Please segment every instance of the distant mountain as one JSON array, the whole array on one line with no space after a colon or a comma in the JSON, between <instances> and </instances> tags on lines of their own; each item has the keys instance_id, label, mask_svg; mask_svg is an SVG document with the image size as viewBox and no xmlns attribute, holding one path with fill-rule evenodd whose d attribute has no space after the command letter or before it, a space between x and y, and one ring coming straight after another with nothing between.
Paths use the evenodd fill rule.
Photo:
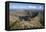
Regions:
<instances>
[{"instance_id":1,"label":"distant mountain","mask_svg":"<svg viewBox=\"0 0 46 32\"><path fill-rule=\"evenodd\" d=\"M41 10L37 10L25 9L13 9L15 10L11 9L10 12L12 14L18 15L21 16L26 16L31 15L29 16L34 15L40 12L41 13L43 12Z\"/></svg>"}]
</instances>

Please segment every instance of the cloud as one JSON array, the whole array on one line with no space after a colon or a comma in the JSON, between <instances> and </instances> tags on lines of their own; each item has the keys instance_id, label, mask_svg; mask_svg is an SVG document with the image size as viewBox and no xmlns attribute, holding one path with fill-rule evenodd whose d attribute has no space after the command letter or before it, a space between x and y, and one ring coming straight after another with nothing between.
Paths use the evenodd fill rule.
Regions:
<instances>
[{"instance_id":1,"label":"cloud","mask_svg":"<svg viewBox=\"0 0 46 32\"><path fill-rule=\"evenodd\" d=\"M9 5L11 6L8 8L13 9L33 9L42 10L43 9L43 5L37 4L29 4L17 3L10 3Z\"/></svg>"}]
</instances>

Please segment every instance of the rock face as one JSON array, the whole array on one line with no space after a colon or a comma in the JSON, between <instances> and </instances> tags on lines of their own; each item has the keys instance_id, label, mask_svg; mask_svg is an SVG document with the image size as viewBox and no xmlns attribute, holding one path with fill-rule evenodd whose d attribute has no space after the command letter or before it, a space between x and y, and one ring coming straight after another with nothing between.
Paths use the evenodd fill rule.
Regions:
<instances>
[{"instance_id":1,"label":"rock face","mask_svg":"<svg viewBox=\"0 0 46 32\"><path fill-rule=\"evenodd\" d=\"M26 20L29 20L29 18L32 18L38 15L38 11L34 12L36 11L28 10L23 10L25 9L21 10L23 9L17 9L15 13L15 15L17 15L21 21L22 19Z\"/></svg>"}]
</instances>

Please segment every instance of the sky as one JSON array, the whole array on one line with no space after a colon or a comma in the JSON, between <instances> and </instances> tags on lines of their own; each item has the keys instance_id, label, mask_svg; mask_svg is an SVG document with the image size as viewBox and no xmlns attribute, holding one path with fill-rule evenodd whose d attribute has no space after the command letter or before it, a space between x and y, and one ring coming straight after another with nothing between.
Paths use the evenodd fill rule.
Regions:
<instances>
[{"instance_id":1,"label":"sky","mask_svg":"<svg viewBox=\"0 0 46 32\"><path fill-rule=\"evenodd\" d=\"M43 6L45 5L35 4L30 4L18 3L10 3L9 5L9 9L32 9L43 10Z\"/></svg>"}]
</instances>

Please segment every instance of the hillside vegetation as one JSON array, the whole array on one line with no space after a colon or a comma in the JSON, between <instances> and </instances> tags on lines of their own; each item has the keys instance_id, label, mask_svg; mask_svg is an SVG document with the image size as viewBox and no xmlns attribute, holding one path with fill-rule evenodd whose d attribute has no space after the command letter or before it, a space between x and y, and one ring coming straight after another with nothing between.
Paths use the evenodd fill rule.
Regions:
<instances>
[{"instance_id":1,"label":"hillside vegetation","mask_svg":"<svg viewBox=\"0 0 46 32\"><path fill-rule=\"evenodd\" d=\"M32 14L30 13L30 14L28 14L28 15L30 15L32 18L29 17L30 21L26 21L24 19L21 21L19 17L21 15L22 16L24 15L24 16L27 15L27 14L22 14L20 13L20 15L17 15L16 12L15 13L10 13L10 29L27 29L27 28L37 28L37 27L43 27L43 25L44 23L43 23L44 21L43 21L43 15L40 12L37 12L37 13L36 12L34 13L33 11ZM35 14L35 13L37 14L37 16L31 16L32 14ZM37 14L38 13L38 14Z\"/></svg>"}]
</instances>

